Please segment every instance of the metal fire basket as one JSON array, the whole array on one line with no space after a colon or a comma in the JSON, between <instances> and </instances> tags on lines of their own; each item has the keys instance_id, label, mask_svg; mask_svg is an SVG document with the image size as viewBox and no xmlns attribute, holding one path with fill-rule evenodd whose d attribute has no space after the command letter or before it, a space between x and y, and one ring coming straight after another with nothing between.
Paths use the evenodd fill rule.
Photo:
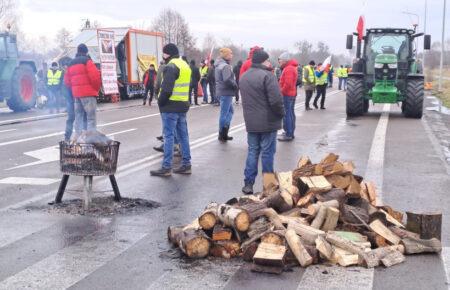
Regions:
<instances>
[{"instance_id":1,"label":"metal fire basket","mask_svg":"<svg viewBox=\"0 0 450 290\"><path fill-rule=\"evenodd\" d=\"M114 141L107 145L89 144L70 144L64 141L59 142L60 154L60 169L63 175L54 203L61 203L70 175L80 176L84 176L84 203L85 209L88 209L91 199L93 176L109 176L116 202L122 198L114 175L116 171L120 142Z\"/></svg>"}]
</instances>

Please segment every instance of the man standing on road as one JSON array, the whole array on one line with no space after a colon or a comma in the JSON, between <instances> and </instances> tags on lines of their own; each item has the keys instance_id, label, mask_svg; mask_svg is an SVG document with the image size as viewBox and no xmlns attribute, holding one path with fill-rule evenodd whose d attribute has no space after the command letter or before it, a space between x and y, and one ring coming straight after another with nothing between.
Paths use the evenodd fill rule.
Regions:
<instances>
[{"instance_id":1,"label":"man standing on road","mask_svg":"<svg viewBox=\"0 0 450 290\"><path fill-rule=\"evenodd\" d=\"M247 134L248 152L244 174L245 178L245 185L242 189L243 194L252 194L255 180L258 173L258 166L259 156L261 155L262 173L274 173L274 157L276 150L276 142L277 130L281 129L281 121L284 115L283 99L281 94L276 76L272 72L271 64L268 60L269 56L264 50L258 50L253 54L252 61L252 66L240 79L240 86L242 97L242 104Z\"/></svg>"},{"instance_id":2,"label":"man standing on road","mask_svg":"<svg viewBox=\"0 0 450 290\"><path fill-rule=\"evenodd\" d=\"M328 88L332 88L333 84L334 69L335 68L331 65L329 69L328 78Z\"/></svg>"},{"instance_id":3,"label":"man standing on road","mask_svg":"<svg viewBox=\"0 0 450 290\"><path fill-rule=\"evenodd\" d=\"M96 98L101 87L101 79L100 72L88 55L88 47L84 44L80 44L77 48L77 53L75 59L72 60L64 76L64 82L67 87L70 88L75 101L74 108L75 106L75 135L78 136L83 129L83 120L86 114L86 129L89 131L96 131L96 116L97 102Z\"/></svg>"},{"instance_id":4,"label":"man standing on road","mask_svg":"<svg viewBox=\"0 0 450 290\"><path fill-rule=\"evenodd\" d=\"M163 57L167 65L164 69L161 87L158 99L158 103L162 118L163 124L164 146L164 157L161 169L149 171L152 176L157 176L166 177L171 175L174 149L174 139L176 134L181 147L182 163L180 167L173 170L174 173L181 174L191 174L191 160L189 140L186 115L189 109L189 89L191 77L191 70L188 64L180 58L177 46L173 43L169 43L163 47Z\"/></svg>"},{"instance_id":5,"label":"man standing on road","mask_svg":"<svg viewBox=\"0 0 450 290\"><path fill-rule=\"evenodd\" d=\"M243 63L240 59L234 67L233 70L235 76L237 87L237 89L235 95L236 100L236 104L239 104L239 96L240 98L239 91L239 85L240 71Z\"/></svg>"},{"instance_id":6,"label":"man standing on road","mask_svg":"<svg viewBox=\"0 0 450 290\"><path fill-rule=\"evenodd\" d=\"M194 95L194 101L195 105L199 105L198 102L198 87L201 76L200 75L200 71L198 67L196 65L195 60L191 60L190 62L191 74L191 78L189 92L189 102L191 106L192 104L192 92Z\"/></svg>"},{"instance_id":7,"label":"man standing on road","mask_svg":"<svg viewBox=\"0 0 450 290\"><path fill-rule=\"evenodd\" d=\"M343 70L343 65L339 65L341 66L337 69L338 85L338 90L341 90L342 88L342 84L343 80L342 76Z\"/></svg>"},{"instance_id":8,"label":"man standing on road","mask_svg":"<svg viewBox=\"0 0 450 290\"><path fill-rule=\"evenodd\" d=\"M56 109L56 112L59 113L59 106L61 90L62 80L62 70L60 70L57 63L53 62L50 69L48 70L47 75L47 85L49 96L50 113L53 113L54 109Z\"/></svg>"},{"instance_id":9,"label":"man standing on road","mask_svg":"<svg viewBox=\"0 0 450 290\"><path fill-rule=\"evenodd\" d=\"M207 62L208 61L204 60L202 61L202 65L200 69L201 79L201 84L203 92L203 100L202 104L207 104L208 102L208 95L207 91L208 81L208 67Z\"/></svg>"},{"instance_id":10,"label":"man standing on road","mask_svg":"<svg viewBox=\"0 0 450 290\"><path fill-rule=\"evenodd\" d=\"M347 81L348 77L349 69L346 65L344 68L343 66L342 73L343 85L343 89L346 90L347 88Z\"/></svg>"},{"instance_id":11,"label":"man standing on road","mask_svg":"<svg viewBox=\"0 0 450 290\"><path fill-rule=\"evenodd\" d=\"M295 125L296 120L295 111L295 104L297 93L297 80L298 74L297 70L298 64L296 60L291 58L288 52L283 52L280 56L278 60L282 71L279 82L281 92L283 96L285 115L283 120L283 124L284 134L278 138L279 141L284 142L292 141L294 139Z\"/></svg>"},{"instance_id":12,"label":"man standing on road","mask_svg":"<svg viewBox=\"0 0 450 290\"><path fill-rule=\"evenodd\" d=\"M211 98L211 104L218 106L219 106L219 101L216 92L216 86L215 67L215 61L211 59L210 64L208 70L207 79L209 87L209 90Z\"/></svg>"},{"instance_id":13,"label":"man standing on road","mask_svg":"<svg viewBox=\"0 0 450 290\"><path fill-rule=\"evenodd\" d=\"M312 97L315 87L316 80L315 73L314 69L315 63L312 59L307 66L305 66L303 70L303 81L305 92L305 110L311 110L310 105L310 101Z\"/></svg>"},{"instance_id":14,"label":"man standing on road","mask_svg":"<svg viewBox=\"0 0 450 290\"><path fill-rule=\"evenodd\" d=\"M146 105L146 101L148 96L149 91L150 93L149 102L149 106L151 106L151 103L153 99L155 89L155 85L156 77L157 73L153 64L150 64L149 68L144 75L144 81L145 91L143 101L143 105Z\"/></svg>"},{"instance_id":15,"label":"man standing on road","mask_svg":"<svg viewBox=\"0 0 450 290\"><path fill-rule=\"evenodd\" d=\"M320 107L320 109L324 110L325 108L324 104L325 102L327 86L328 86L328 77L329 67L323 68L321 63L319 63L316 72L315 71L316 77L316 88L317 92L313 105L316 109L318 109L318 105L317 103L319 99L320 98L321 98Z\"/></svg>"},{"instance_id":16,"label":"man standing on road","mask_svg":"<svg viewBox=\"0 0 450 290\"><path fill-rule=\"evenodd\" d=\"M228 132L233 115L234 111L233 106L233 98L237 89L237 86L235 78L232 67L230 64L233 56L231 49L227 48L222 48L220 51L220 56L217 61L215 65L215 76L217 92L217 95L220 100L219 136L218 139L223 142L225 142L233 139L232 137L228 136Z\"/></svg>"}]
</instances>

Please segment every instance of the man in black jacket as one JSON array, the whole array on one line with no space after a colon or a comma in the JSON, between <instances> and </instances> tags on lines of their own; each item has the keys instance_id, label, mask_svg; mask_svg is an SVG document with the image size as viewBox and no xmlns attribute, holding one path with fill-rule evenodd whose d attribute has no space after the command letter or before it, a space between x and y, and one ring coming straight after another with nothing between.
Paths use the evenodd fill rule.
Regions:
<instances>
[{"instance_id":1,"label":"man in black jacket","mask_svg":"<svg viewBox=\"0 0 450 290\"><path fill-rule=\"evenodd\" d=\"M195 60L191 60L190 62L191 74L191 78L189 92L189 102L192 106L192 93L194 93L194 101L195 105L199 105L198 102L198 88L199 82L201 77L199 68L196 65Z\"/></svg>"},{"instance_id":2,"label":"man in black jacket","mask_svg":"<svg viewBox=\"0 0 450 290\"><path fill-rule=\"evenodd\" d=\"M235 76L236 82L238 87L235 93L236 103L237 105L239 102L239 98L240 96L239 91L239 87L240 71L243 63L240 59L234 67L233 70Z\"/></svg>"},{"instance_id":3,"label":"man in black jacket","mask_svg":"<svg viewBox=\"0 0 450 290\"><path fill-rule=\"evenodd\" d=\"M276 144L277 130L281 129L282 120L284 116L284 106L282 97L276 76L272 72L268 54L262 50L257 50L252 57L252 66L240 79L240 87L242 98L242 103L245 123L247 132L248 152L244 174L245 178L245 185L242 189L244 194L253 194L253 185L258 172L258 164L259 156L261 155L262 173L274 173L274 157L276 150Z\"/></svg>"},{"instance_id":4,"label":"man in black jacket","mask_svg":"<svg viewBox=\"0 0 450 290\"><path fill-rule=\"evenodd\" d=\"M216 61L212 60L210 61L210 65L208 69L207 79L209 87L210 97L211 95L211 100L210 104L219 105L219 101L217 100L216 93L216 88L215 69L215 62Z\"/></svg>"}]
</instances>

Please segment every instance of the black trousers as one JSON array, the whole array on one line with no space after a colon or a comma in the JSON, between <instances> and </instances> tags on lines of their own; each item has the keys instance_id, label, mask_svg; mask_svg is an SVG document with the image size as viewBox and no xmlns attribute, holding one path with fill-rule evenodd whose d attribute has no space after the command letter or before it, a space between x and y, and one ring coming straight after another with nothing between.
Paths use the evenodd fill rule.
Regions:
<instances>
[{"instance_id":1,"label":"black trousers","mask_svg":"<svg viewBox=\"0 0 450 290\"><path fill-rule=\"evenodd\" d=\"M146 102L148 95L149 91L150 93L149 103L151 103L153 99L154 95L154 86L148 86L147 88L146 86L145 92L143 98L144 103Z\"/></svg>"},{"instance_id":2,"label":"black trousers","mask_svg":"<svg viewBox=\"0 0 450 290\"><path fill-rule=\"evenodd\" d=\"M313 90L305 90L305 108L310 108L310 101L313 95Z\"/></svg>"},{"instance_id":3,"label":"black trousers","mask_svg":"<svg viewBox=\"0 0 450 290\"><path fill-rule=\"evenodd\" d=\"M325 100L326 96L326 92L328 84L325 84L321 85L317 85L316 88L317 92L316 96L314 100L314 105L317 106L317 101L321 98L320 104L322 109L323 107L324 109Z\"/></svg>"},{"instance_id":4,"label":"black trousers","mask_svg":"<svg viewBox=\"0 0 450 290\"><path fill-rule=\"evenodd\" d=\"M236 102L238 102L240 97L239 82L240 81L236 80L238 88L236 90L235 94Z\"/></svg>"},{"instance_id":5,"label":"black trousers","mask_svg":"<svg viewBox=\"0 0 450 290\"><path fill-rule=\"evenodd\" d=\"M194 93L194 102L197 106L198 104L198 83L195 85L191 84L189 88L189 103L192 104L192 93Z\"/></svg>"},{"instance_id":6,"label":"black trousers","mask_svg":"<svg viewBox=\"0 0 450 290\"><path fill-rule=\"evenodd\" d=\"M219 101L216 98L216 87L215 82L209 82L209 90L211 98L211 103L216 103Z\"/></svg>"}]
</instances>

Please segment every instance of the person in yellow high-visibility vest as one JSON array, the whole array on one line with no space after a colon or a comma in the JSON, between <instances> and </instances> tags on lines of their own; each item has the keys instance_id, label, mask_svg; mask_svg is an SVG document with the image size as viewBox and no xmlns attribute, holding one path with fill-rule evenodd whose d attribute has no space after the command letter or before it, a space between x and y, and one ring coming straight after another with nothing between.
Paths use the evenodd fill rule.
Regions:
<instances>
[{"instance_id":1,"label":"person in yellow high-visibility vest","mask_svg":"<svg viewBox=\"0 0 450 290\"><path fill-rule=\"evenodd\" d=\"M189 98L189 90L191 78L191 70L189 66L179 55L179 50L175 44L169 43L163 47L163 58L167 65L164 69L160 90L158 98L158 103L161 114L163 125L164 147L164 157L162 165L160 169L150 171L150 175L165 177L170 176L172 172L173 151L175 135L180 145L180 149L182 157L182 162L181 166L173 170L173 173L184 174L191 174L191 160L189 140L186 115L190 107Z\"/></svg>"},{"instance_id":2,"label":"person in yellow high-visibility vest","mask_svg":"<svg viewBox=\"0 0 450 290\"><path fill-rule=\"evenodd\" d=\"M313 106L317 109L319 108L317 103L320 97L321 101L320 106L320 109L325 109L324 103L325 105L326 92L328 85L328 80L329 66L328 66L323 69L322 68L322 63L319 63L318 65L315 73L316 77L316 91L317 93L313 103Z\"/></svg>"},{"instance_id":3,"label":"person in yellow high-visibility vest","mask_svg":"<svg viewBox=\"0 0 450 290\"><path fill-rule=\"evenodd\" d=\"M59 98L61 94L61 86L63 78L62 70L60 70L57 63L53 62L50 69L47 72L47 85L48 91L49 97L48 95L49 101L50 113L53 113L54 109L59 113L59 106L60 100Z\"/></svg>"}]
</instances>

